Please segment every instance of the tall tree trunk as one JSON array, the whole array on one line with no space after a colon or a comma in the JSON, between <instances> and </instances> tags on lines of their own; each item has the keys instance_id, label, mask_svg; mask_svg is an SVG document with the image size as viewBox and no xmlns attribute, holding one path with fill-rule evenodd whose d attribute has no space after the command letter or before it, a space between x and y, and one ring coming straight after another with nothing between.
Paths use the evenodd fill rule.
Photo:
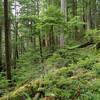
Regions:
<instances>
[{"instance_id":1,"label":"tall tree trunk","mask_svg":"<svg viewBox=\"0 0 100 100\"><path fill-rule=\"evenodd\" d=\"M10 55L10 33L9 22L8 9L8 0L4 0L4 11L5 25L5 51L6 61L6 65L7 79L10 80L11 80L11 68Z\"/></svg>"},{"instance_id":2,"label":"tall tree trunk","mask_svg":"<svg viewBox=\"0 0 100 100\"><path fill-rule=\"evenodd\" d=\"M14 57L14 68L16 68L16 62L19 57L18 48L18 43L17 45L18 39L18 22L15 22L16 26L15 24L16 28L15 26L15 46L14 50L15 48L14 52L15 50Z\"/></svg>"},{"instance_id":3,"label":"tall tree trunk","mask_svg":"<svg viewBox=\"0 0 100 100\"><path fill-rule=\"evenodd\" d=\"M33 24L31 20L30 27L31 36L30 39L32 44L35 49L36 47L36 39L35 32L33 32L33 29L32 24Z\"/></svg>"},{"instance_id":4,"label":"tall tree trunk","mask_svg":"<svg viewBox=\"0 0 100 100\"><path fill-rule=\"evenodd\" d=\"M50 28L49 38L50 46L50 51L53 52L54 51L54 47L55 43L53 30L53 25L51 25Z\"/></svg>"},{"instance_id":5,"label":"tall tree trunk","mask_svg":"<svg viewBox=\"0 0 100 100\"><path fill-rule=\"evenodd\" d=\"M96 28L100 29L100 0L98 0L96 1L98 5L97 5L96 9L97 7L97 11L96 24Z\"/></svg>"},{"instance_id":6,"label":"tall tree trunk","mask_svg":"<svg viewBox=\"0 0 100 100\"><path fill-rule=\"evenodd\" d=\"M41 62L43 62L43 54L42 45L41 32L39 30L39 46L41 59ZM36 5L37 9L37 15L39 19L39 13L40 11L39 6L40 0L35 1L37 2L37 7Z\"/></svg>"},{"instance_id":7,"label":"tall tree trunk","mask_svg":"<svg viewBox=\"0 0 100 100\"><path fill-rule=\"evenodd\" d=\"M41 33L39 33L39 42L40 50L41 62L43 62L43 55L42 44L41 37Z\"/></svg>"},{"instance_id":8,"label":"tall tree trunk","mask_svg":"<svg viewBox=\"0 0 100 100\"><path fill-rule=\"evenodd\" d=\"M65 18L64 18L66 22L67 17L66 19L67 13L66 8L67 10L66 1L67 0L61 0L61 10L63 13ZM60 36L60 47L64 47L64 41L65 43L64 34L64 30L62 28L61 31L62 32Z\"/></svg>"},{"instance_id":9,"label":"tall tree trunk","mask_svg":"<svg viewBox=\"0 0 100 100\"><path fill-rule=\"evenodd\" d=\"M85 1L83 0L82 4L83 2L83 17L82 15L83 19L82 17L84 23L85 23L86 23L86 19L85 8ZM86 25L84 24L83 27L83 33L86 29Z\"/></svg>"},{"instance_id":10,"label":"tall tree trunk","mask_svg":"<svg viewBox=\"0 0 100 100\"><path fill-rule=\"evenodd\" d=\"M17 15L18 17L17 6L16 1L14 1L15 3L15 46L14 50L15 48L14 52L15 50L14 57L14 68L16 68L16 61L19 57L18 50L18 43L17 45L18 39L18 22Z\"/></svg>"},{"instance_id":11,"label":"tall tree trunk","mask_svg":"<svg viewBox=\"0 0 100 100\"><path fill-rule=\"evenodd\" d=\"M88 0L87 7L87 30L91 29L92 27L92 22L91 9L91 2L92 1Z\"/></svg>"},{"instance_id":12,"label":"tall tree trunk","mask_svg":"<svg viewBox=\"0 0 100 100\"><path fill-rule=\"evenodd\" d=\"M72 6L73 10L73 17L77 16L77 0L73 0L73 8ZM77 30L78 30L77 26L75 26L74 29L74 35L75 33L74 37L77 41L78 40L80 39L80 35Z\"/></svg>"},{"instance_id":13,"label":"tall tree trunk","mask_svg":"<svg viewBox=\"0 0 100 100\"><path fill-rule=\"evenodd\" d=\"M77 0L73 0L73 17L77 16Z\"/></svg>"},{"instance_id":14,"label":"tall tree trunk","mask_svg":"<svg viewBox=\"0 0 100 100\"><path fill-rule=\"evenodd\" d=\"M64 18L66 22L67 17L66 19L67 15L67 4L66 0L61 0L61 10L63 13L65 18Z\"/></svg>"},{"instance_id":15,"label":"tall tree trunk","mask_svg":"<svg viewBox=\"0 0 100 100\"><path fill-rule=\"evenodd\" d=\"M2 0L0 0L0 72L1 72L3 68L2 67L2 36L3 24L4 19L3 16L3 8L2 4L3 4Z\"/></svg>"},{"instance_id":16,"label":"tall tree trunk","mask_svg":"<svg viewBox=\"0 0 100 100\"><path fill-rule=\"evenodd\" d=\"M93 17L92 16L93 24L93 28L96 28L96 21L97 13L97 9L96 0L93 0L93 4L92 2L93 7L93 11L92 15Z\"/></svg>"},{"instance_id":17,"label":"tall tree trunk","mask_svg":"<svg viewBox=\"0 0 100 100\"><path fill-rule=\"evenodd\" d=\"M2 27L0 25L0 71L2 71Z\"/></svg>"}]
</instances>

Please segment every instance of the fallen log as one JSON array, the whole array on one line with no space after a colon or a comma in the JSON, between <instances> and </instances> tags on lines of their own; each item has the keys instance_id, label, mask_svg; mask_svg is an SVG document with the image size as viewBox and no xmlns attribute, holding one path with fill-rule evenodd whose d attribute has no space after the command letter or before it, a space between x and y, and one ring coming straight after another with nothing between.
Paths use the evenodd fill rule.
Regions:
<instances>
[{"instance_id":1,"label":"fallen log","mask_svg":"<svg viewBox=\"0 0 100 100\"><path fill-rule=\"evenodd\" d=\"M93 42L87 42L77 47L78 48L83 48L88 46L94 44Z\"/></svg>"},{"instance_id":2,"label":"fallen log","mask_svg":"<svg viewBox=\"0 0 100 100\"><path fill-rule=\"evenodd\" d=\"M92 45L96 43L89 41L91 42L87 42L83 44L72 47L71 47L67 49L71 50L79 48L84 48L90 45Z\"/></svg>"},{"instance_id":3,"label":"fallen log","mask_svg":"<svg viewBox=\"0 0 100 100\"><path fill-rule=\"evenodd\" d=\"M36 94L38 90L39 86L39 84L42 82L40 80L36 80L35 82L34 80L32 81L27 83L22 86L21 86L17 88L13 91L9 93L8 94L3 96L3 97L0 98L0 100L25 100L25 94L29 94L27 95L32 96L34 97Z\"/></svg>"}]
</instances>

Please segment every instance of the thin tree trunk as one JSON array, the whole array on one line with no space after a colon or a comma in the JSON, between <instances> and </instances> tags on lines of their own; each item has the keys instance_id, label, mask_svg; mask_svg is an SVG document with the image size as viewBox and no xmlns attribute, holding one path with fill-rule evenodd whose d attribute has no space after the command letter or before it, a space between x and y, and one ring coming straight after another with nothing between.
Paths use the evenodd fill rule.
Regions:
<instances>
[{"instance_id":1,"label":"thin tree trunk","mask_svg":"<svg viewBox=\"0 0 100 100\"><path fill-rule=\"evenodd\" d=\"M53 26L52 24L50 31L50 46L52 53L54 51L54 47L55 43L53 30Z\"/></svg>"},{"instance_id":2,"label":"thin tree trunk","mask_svg":"<svg viewBox=\"0 0 100 100\"><path fill-rule=\"evenodd\" d=\"M77 16L77 0L73 0L73 17ZM74 29L74 37L77 41L78 40L80 39L80 35L77 30L78 30L77 26L75 26Z\"/></svg>"},{"instance_id":3,"label":"thin tree trunk","mask_svg":"<svg viewBox=\"0 0 100 100\"><path fill-rule=\"evenodd\" d=\"M17 7L16 1L14 1L15 5L14 4L15 8L15 42L14 55L14 68L16 68L16 61L19 57L18 50L18 43L17 45L18 39L18 22L17 18L18 14L17 10L16 6Z\"/></svg>"},{"instance_id":4,"label":"thin tree trunk","mask_svg":"<svg viewBox=\"0 0 100 100\"><path fill-rule=\"evenodd\" d=\"M0 72L1 72L3 68L2 67L2 30L3 26L2 28L3 24L3 13L2 0L0 0Z\"/></svg>"},{"instance_id":5,"label":"thin tree trunk","mask_svg":"<svg viewBox=\"0 0 100 100\"><path fill-rule=\"evenodd\" d=\"M39 35L39 42L40 50L41 62L43 62L43 56L42 45L41 36L41 32Z\"/></svg>"},{"instance_id":6,"label":"thin tree trunk","mask_svg":"<svg viewBox=\"0 0 100 100\"><path fill-rule=\"evenodd\" d=\"M73 0L73 17L77 16L77 0Z\"/></svg>"},{"instance_id":7,"label":"thin tree trunk","mask_svg":"<svg viewBox=\"0 0 100 100\"><path fill-rule=\"evenodd\" d=\"M0 25L0 73L2 70L2 27Z\"/></svg>"},{"instance_id":8,"label":"thin tree trunk","mask_svg":"<svg viewBox=\"0 0 100 100\"><path fill-rule=\"evenodd\" d=\"M96 28L99 29L100 29L100 0L95 1L98 3L96 4L98 4L96 8L97 8L97 12L96 23Z\"/></svg>"},{"instance_id":9,"label":"thin tree trunk","mask_svg":"<svg viewBox=\"0 0 100 100\"><path fill-rule=\"evenodd\" d=\"M5 49L6 61L6 65L7 79L10 80L11 80L11 68L10 55L10 36L9 38L10 34L9 22L8 9L8 0L4 0L4 11L5 25Z\"/></svg>"},{"instance_id":10,"label":"thin tree trunk","mask_svg":"<svg viewBox=\"0 0 100 100\"><path fill-rule=\"evenodd\" d=\"M43 54L42 45L41 32L39 30L39 46L40 50L41 62L43 62ZM39 2L41 1L37 0L37 7L36 5L37 9L37 15L39 19Z\"/></svg>"},{"instance_id":11,"label":"thin tree trunk","mask_svg":"<svg viewBox=\"0 0 100 100\"><path fill-rule=\"evenodd\" d=\"M82 4L83 2L83 17L82 15L83 19L83 22L86 23L86 19L85 8L85 1L83 0ZM83 28L83 33L85 29L86 31L86 25L84 23Z\"/></svg>"},{"instance_id":12,"label":"thin tree trunk","mask_svg":"<svg viewBox=\"0 0 100 100\"><path fill-rule=\"evenodd\" d=\"M93 28L96 28L96 20L97 14L96 16L97 10L96 0L94 0L93 5L93 15L92 13L93 17L92 19L93 21Z\"/></svg>"},{"instance_id":13,"label":"thin tree trunk","mask_svg":"<svg viewBox=\"0 0 100 100\"><path fill-rule=\"evenodd\" d=\"M18 22L15 22L16 26L15 33L15 42L16 40L15 45L15 49L14 62L14 68L16 68L16 61L19 57L18 48L18 43L17 45L18 39Z\"/></svg>"}]
</instances>

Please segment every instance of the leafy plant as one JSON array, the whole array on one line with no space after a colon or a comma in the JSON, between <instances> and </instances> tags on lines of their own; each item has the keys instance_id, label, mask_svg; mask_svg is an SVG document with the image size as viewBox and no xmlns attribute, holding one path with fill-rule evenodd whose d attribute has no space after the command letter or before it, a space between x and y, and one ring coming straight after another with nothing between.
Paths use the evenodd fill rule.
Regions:
<instances>
[{"instance_id":1,"label":"leafy plant","mask_svg":"<svg viewBox=\"0 0 100 100\"><path fill-rule=\"evenodd\" d=\"M4 75L3 77L1 73L0 76L0 88L6 88L8 86L8 82L5 78Z\"/></svg>"},{"instance_id":2,"label":"leafy plant","mask_svg":"<svg viewBox=\"0 0 100 100\"><path fill-rule=\"evenodd\" d=\"M93 39L95 41L99 41L100 39L100 33L99 35L100 31L99 29L89 29L91 30L87 30L85 34L85 37L89 40Z\"/></svg>"}]
</instances>

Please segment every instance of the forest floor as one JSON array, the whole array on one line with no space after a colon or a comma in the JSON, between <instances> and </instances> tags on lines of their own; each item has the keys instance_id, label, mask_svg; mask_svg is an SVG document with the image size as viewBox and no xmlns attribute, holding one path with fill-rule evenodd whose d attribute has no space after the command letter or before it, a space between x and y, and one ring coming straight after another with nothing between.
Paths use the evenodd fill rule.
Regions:
<instances>
[{"instance_id":1,"label":"forest floor","mask_svg":"<svg viewBox=\"0 0 100 100\"><path fill-rule=\"evenodd\" d=\"M37 52L31 49L28 49L26 53L22 56L20 58L17 62L17 69L13 71L13 80L16 87L15 86L14 90L9 93L8 94L9 89L7 90L6 91L4 95L0 99L1 100L100 100L100 50L96 50L95 48L96 47L92 45L84 48L78 48L70 49L66 48L60 49L54 52L51 56L47 57L44 57L44 61L42 64L41 62L39 54L39 52ZM5 86L2 82L0 86L5 87L6 87L6 82L2 79L3 82L5 82Z\"/></svg>"}]
</instances>

